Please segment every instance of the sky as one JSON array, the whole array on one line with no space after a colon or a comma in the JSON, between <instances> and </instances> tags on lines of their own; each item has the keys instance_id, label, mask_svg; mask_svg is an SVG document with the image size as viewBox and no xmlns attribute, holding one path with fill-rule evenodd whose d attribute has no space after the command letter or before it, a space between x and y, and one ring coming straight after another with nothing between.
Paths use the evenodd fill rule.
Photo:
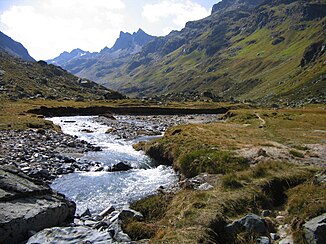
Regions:
<instances>
[{"instance_id":1,"label":"sky","mask_svg":"<svg viewBox=\"0 0 326 244\"><path fill-rule=\"evenodd\" d=\"M119 35L120 31L132 33L137 31L140 28L150 35L158 36L167 35L170 31L182 29L187 21L202 19L210 14L212 6L220 0L0 0L0 31L21 43L27 48L31 56L38 60L45 60L54 58L64 51L70 51L76 48L80 48L86 51L97 52L106 47L112 47Z\"/></svg>"}]
</instances>

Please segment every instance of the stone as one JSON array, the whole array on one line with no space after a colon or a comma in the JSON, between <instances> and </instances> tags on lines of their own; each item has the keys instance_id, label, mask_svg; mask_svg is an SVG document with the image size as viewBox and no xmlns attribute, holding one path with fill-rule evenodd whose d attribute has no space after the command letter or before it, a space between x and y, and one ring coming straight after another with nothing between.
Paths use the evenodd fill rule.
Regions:
<instances>
[{"instance_id":1,"label":"stone","mask_svg":"<svg viewBox=\"0 0 326 244\"><path fill-rule=\"evenodd\" d=\"M270 233L270 236L272 240L278 240L280 238L278 234L274 233Z\"/></svg>"},{"instance_id":2,"label":"stone","mask_svg":"<svg viewBox=\"0 0 326 244\"><path fill-rule=\"evenodd\" d=\"M276 220L281 221L279 222L284 222L285 218L283 215L278 215L277 217L276 215Z\"/></svg>"},{"instance_id":3,"label":"stone","mask_svg":"<svg viewBox=\"0 0 326 244\"><path fill-rule=\"evenodd\" d=\"M244 231L257 233L258 234L264 234L268 233L268 230L264 220L258 216L254 214L247 214L246 216L240 219L233 222L233 223L226 226L226 231L233 234L239 233Z\"/></svg>"},{"instance_id":4,"label":"stone","mask_svg":"<svg viewBox=\"0 0 326 244\"><path fill-rule=\"evenodd\" d=\"M92 215L89 209L88 208L79 216L82 217L87 217L85 216L91 217Z\"/></svg>"},{"instance_id":5,"label":"stone","mask_svg":"<svg viewBox=\"0 0 326 244\"><path fill-rule=\"evenodd\" d=\"M112 166L111 169L112 172L121 171L127 171L133 168L128 164L124 162L119 162L119 163Z\"/></svg>"},{"instance_id":6,"label":"stone","mask_svg":"<svg viewBox=\"0 0 326 244\"><path fill-rule=\"evenodd\" d=\"M130 209L123 209L119 214L119 219L123 221L123 220L130 219L141 220L143 219L143 215L140 213L134 210Z\"/></svg>"},{"instance_id":7,"label":"stone","mask_svg":"<svg viewBox=\"0 0 326 244\"><path fill-rule=\"evenodd\" d=\"M213 188L214 188L214 187L206 182L202 184L197 187L195 187L196 190L205 191L209 190Z\"/></svg>"},{"instance_id":8,"label":"stone","mask_svg":"<svg viewBox=\"0 0 326 244\"><path fill-rule=\"evenodd\" d=\"M109 214L110 214L115 211L115 209L113 205L110 205L100 213L99 216L104 217L108 215Z\"/></svg>"},{"instance_id":9,"label":"stone","mask_svg":"<svg viewBox=\"0 0 326 244\"><path fill-rule=\"evenodd\" d=\"M0 166L0 243L18 243L27 239L29 234L32 231L39 231L45 228L62 225L72 220L76 209L76 207L74 203L68 200L61 194L59 194L50 189L50 187L42 184L35 181L13 166Z\"/></svg>"},{"instance_id":10,"label":"stone","mask_svg":"<svg viewBox=\"0 0 326 244\"><path fill-rule=\"evenodd\" d=\"M310 220L303 225L305 238L308 243L315 244L319 244L326 243L326 213L323 214Z\"/></svg>"},{"instance_id":11,"label":"stone","mask_svg":"<svg viewBox=\"0 0 326 244\"><path fill-rule=\"evenodd\" d=\"M263 210L261 214L263 217L266 217L271 215L271 211L269 210Z\"/></svg>"},{"instance_id":12,"label":"stone","mask_svg":"<svg viewBox=\"0 0 326 244\"><path fill-rule=\"evenodd\" d=\"M83 226L79 226L77 227L66 227L62 228L58 227L45 229L30 238L27 243L28 244L43 243L41 244L60 243L70 244L75 243L81 243L104 244L108 244L112 243L112 239L109 232L103 232Z\"/></svg>"},{"instance_id":13,"label":"stone","mask_svg":"<svg viewBox=\"0 0 326 244\"><path fill-rule=\"evenodd\" d=\"M257 238L256 243L257 244L270 244L270 241L268 237L264 236L261 236Z\"/></svg>"}]
</instances>

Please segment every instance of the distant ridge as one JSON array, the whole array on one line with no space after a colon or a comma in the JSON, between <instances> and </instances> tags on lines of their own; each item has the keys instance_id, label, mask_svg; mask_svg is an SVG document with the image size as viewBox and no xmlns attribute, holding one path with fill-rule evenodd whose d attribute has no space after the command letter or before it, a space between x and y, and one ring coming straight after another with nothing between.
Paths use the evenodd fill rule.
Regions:
<instances>
[{"instance_id":1,"label":"distant ridge","mask_svg":"<svg viewBox=\"0 0 326 244\"><path fill-rule=\"evenodd\" d=\"M59 66L80 77L85 77L96 81L100 81L104 74L105 74L120 66L125 64L125 60L129 60L130 56L138 53L143 49L141 48L156 37L147 34L142 29L138 29L138 31L131 34L131 33L121 31L120 34L115 43L111 48L105 47L99 52L92 53L87 51L84 51L78 48L73 50L70 52L64 52L54 59L47 60L48 63Z\"/></svg>"},{"instance_id":2,"label":"distant ridge","mask_svg":"<svg viewBox=\"0 0 326 244\"><path fill-rule=\"evenodd\" d=\"M30 56L26 48L20 43L14 40L13 39L2 32L0 30L0 50L6 52L11 55L22 59L26 61L36 61L35 59Z\"/></svg>"}]
</instances>

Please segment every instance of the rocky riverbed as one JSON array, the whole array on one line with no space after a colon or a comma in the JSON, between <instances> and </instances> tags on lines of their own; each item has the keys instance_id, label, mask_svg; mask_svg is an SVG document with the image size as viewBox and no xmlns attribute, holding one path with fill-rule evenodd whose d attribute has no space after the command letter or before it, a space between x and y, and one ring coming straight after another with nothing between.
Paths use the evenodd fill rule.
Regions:
<instances>
[{"instance_id":1,"label":"rocky riverbed","mask_svg":"<svg viewBox=\"0 0 326 244\"><path fill-rule=\"evenodd\" d=\"M99 146L94 146L82 140L79 140L75 137L51 130L35 129L23 131L2 131L0 137L0 165L13 165L29 176L35 178L48 182L54 180L57 176L74 172L76 170L89 171L91 168L96 166L94 162L83 162L76 160L76 156L79 156L88 151L97 151L101 150Z\"/></svg>"},{"instance_id":2,"label":"rocky riverbed","mask_svg":"<svg viewBox=\"0 0 326 244\"><path fill-rule=\"evenodd\" d=\"M145 180L144 195L151 191L151 185L164 184L167 179L176 179L171 170L159 167L148 169L138 168L136 160L136 166L134 170L131 163L112 160L116 163L111 163L92 160L94 155L101 155L103 148L103 154L107 153L105 143L103 147L93 141L51 130L33 129L24 131L2 131L0 138L0 157L1 173L0 184L1 188L0 211L3 221L3 239L15 243L25 239L36 232L50 226L67 226L47 229L38 233L30 239L29 243L39 242L48 238L57 241L58 232L68 242L77 234L84 233L77 241L90 241L110 243L131 242L130 238L120 228L121 221L131 218L142 218L141 214L134 211L125 206L117 208L106 201L108 208L101 212L92 212L87 209L82 213L75 214L75 204L51 189L48 185L62 176L77 172L84 175L78 177L90 177L81 172L94 172L101 171L105 172L128 171L135 175L128 179L126 174L119 174L110 178L122 176L126 181ZM207 123L217 121L218 117L214 115L194 115L178 116L174 115L156 116L132 116L119 115L115 116L103 116L90 118L90 123L94 123L100 126L90 127L84 124L79 128L73 118L65 119L61 122L72 127L78 127L77 135L91 135L96 138L104 133L95 130L106 128L107 139L117 140L121 147L132 148L131 144L139 140L146 139L152 136L162 135L167 128L173 125L189 123ZM162 182L153 183L163 172L168 172L168 176L164 175ZM160 192L170 191L161 185ZM11 208L15 209L15 215L10 214ZM18 202L26 202L26 204L17 206ZM29 221L37 225L25 224ZM45 213L45 220L40 213ZM60 218L53 217L56 215L61 216ZM131 191L137 190L129 187ZM137 158L139 154L132 156ZM69 218L71 222L67 225Z\"/></svg>"},{"instance_id":3,"label":"rocky riverbed","mask_svg":"<svg viewBox=\"0 0 326 244\"><path fill-rule=\"evenodd\" d=\"M132 140L140 137L147 136L151 136L162 135L169 127L182 124L201 123L210 123L220 121L220 119L217 115L211 114L199 114L195 115L158 115L140 116L118 115L100 116L95 118L95 121L109 126L107 132L116 136L120 139Z\"/></svg>"}]
</instances>

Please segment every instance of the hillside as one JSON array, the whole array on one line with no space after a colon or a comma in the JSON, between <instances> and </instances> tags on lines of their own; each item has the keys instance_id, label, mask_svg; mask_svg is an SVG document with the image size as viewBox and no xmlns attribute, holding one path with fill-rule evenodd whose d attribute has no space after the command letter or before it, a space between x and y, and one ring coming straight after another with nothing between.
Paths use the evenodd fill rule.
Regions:
<instances>
[{"instance_id":1,"label":"hillside","mask_svg":"<svg viewBox=\"0 0 326 244\"><path fill-rule=\"evenodd\" d=\"M92 53L78 49L74 49L69 53L65 52L53 59L46 61L59 66L80 77L85 77L92 80L97 81L103 80L106 74L114 72L118 68L127 63L133 55L140 52L145 44L154 39L154 37L147 34L140 28L138 31L131 34L127 33L121 31L119 37L111 48L105 47L99 52Z\"/></svg>"},{"instance_id":2,"label":"hillside","mask_svg":"<svg viewBox=\"0 0 326 244\"><path fill-rule=\"evenodd\" d=\"M48 65L45 61L33 62L27 62L19 58L16 58L4 52L0 52L0 98L20 99L29 98L60 99L76 100L93 99L119 99L124 97L121 94L110 90L99 85L87 79L81 79L71 74L59 67L52 65Z\"/></svg>"},{"instance_id":3,"label":"hillside","mask_svg":"<svg viewBox=\"0 0 326 244\"><path fill-rule=\"evenodd\" d=\"M35 61L35 59L30 56L26 48L20 43L14 40L0 31L0 51L2 51L6 52L11 55L16 57L21 58L26 61Z\"/></svg>"},{"instance_id":4,"label":"hillside","mask_svg":"<svg viewBox=\"0 0 326 244\"><path fill-rule=\"evenodd\" d=\"M171 32L168 36L156 38L143 47L142 51L129 58L116 59L109 64L103 61L101 65L94 66L76 74L95 79L101 84L132 96L155 96L181 98L191 96L195 90L199 93L209 91L211 97L234 98L242 100L255 100L298 105L305 102L323 102L326 98L326 58L325 51L326 1L309 1L305 0L271 1L224 0L214 6L211 15L204 19L187 23L183 30Z\"/></svg>"}]
</instances>

